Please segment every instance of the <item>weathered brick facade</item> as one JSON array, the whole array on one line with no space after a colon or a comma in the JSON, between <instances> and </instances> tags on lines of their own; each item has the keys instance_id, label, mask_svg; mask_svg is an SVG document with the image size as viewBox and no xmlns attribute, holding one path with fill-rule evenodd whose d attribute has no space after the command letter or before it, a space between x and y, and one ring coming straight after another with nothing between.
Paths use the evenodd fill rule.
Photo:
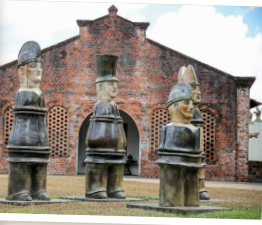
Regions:
<instances>
[{"instance_id":1,"label":"weathered brick facade","mask_svg":"<svg viewBox=\"0 0 262 225\"><path fill-rule=\"evenodd\" d=\"M63 174L72 175L76 174L76 165L78 153L78 138L80 127L86 116L90 114L97 99L95 84L96 75L94 58L94 54L113 54L119 56L117 73L119 81L119 90L116 100L120 109L129 114L135 120L140 136L140 176L145 177L159 177L159 167L149 159L149 142L151 119L151 115L155 109L164 108L171 88L177 83L177 77L180 67L191 64L195 70L201 85L202 101L199 107L203 110L210 111L214 115L216 127L215 158L215 163L206 166L206 180L248 181L247 153L248 149L248 118L249 90L255 78L245 78L244 84L237 81L244 79L235 77L164 46L145 37L149 23L135 23L118 16L116 8L111 7L108 15L92 21L82 20L77 22L80 29L79 35L46 49L42 50L43 68L43 77L41 83L41 89L45 94L48 111L54 106L62 106L67 110L69 118L69 128L68 151L67 156L52 156L48 169L48 174ZM0 121L0 173L8 173L8 163L5 162L6 154L4 154L4 117L6 109L14 103L15 92L20 88L15 61L0 67L0 98L1 102Z\"/></svg>"}]
</instances>

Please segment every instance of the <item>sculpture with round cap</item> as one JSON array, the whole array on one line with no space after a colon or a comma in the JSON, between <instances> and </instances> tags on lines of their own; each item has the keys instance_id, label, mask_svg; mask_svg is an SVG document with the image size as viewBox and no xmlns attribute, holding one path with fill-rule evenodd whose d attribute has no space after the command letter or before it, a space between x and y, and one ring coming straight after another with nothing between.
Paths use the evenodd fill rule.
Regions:
<instances>
[{"instance_id":1,"label":"sculpture with round cap","mask_svg":"<svg viewBox=\"0 0 262 225\"><path fill-rule=\"evenodd\" d=\"M172 88L168 98L168 101L166 105L170 114L171 122L161 128L160 139L160 144L158 150L158 158L156 162L160 167L160 188L159 205L167 207L186 206L199 206L198 181L198 168L202 167L201 160L200 137L200 129L191 124L190 121L192 119L194 110L192 92L190 86L186 83L179 83Z\"/></svg>"},{"instance_id":2,"label":"sculpture with round cap","mask_svg":"<svg viewBox=\"0 0 262 225\"><path fill-rule=\"evenodd\" d=\"M123 171L124 173L126 139L123 126L123 121L119 113L118 107L114 100L117 94L117 87L118 81L116 75L117 61L119 57L112 55L94 55L97 74L96 87L98 96L98 100L94 107L93 114L90 119L90 125L87 132L86 139L86 158L84 162L86 163L86 172L85 195L88 198L104 199L107 198L117 198L122 199L126 198L123 188Z\"/></svg>"},{"instance_id":3,"label":"sculpture with round cap","mask_svg":"<svg viewBox=\"0 0 262 225\"><path fill-rule=\"evenodd\" d=\"M199 194L200 200L209 200L210 196L207 194L207 190L205 188L205 168L206 164L205 161L204 142L203 127L205 123L202 116L201 112L198 107L199 103L200 103L201 99L200 85L197 78L196 73L192 65L188 65L188 67L187 68L183 66L180 69L178 75L178 83L182 82L186 82L187 83L191 86L193 99L194 99L193 104L194 105L193 118L191 119L191 123L196 126L200 128L200 147L202 151L202 163L203 167L199 169L198 174L199 172Z\"/></svg>"},{"instance_id":4,"label":"sculpture with round cap","mask_svg":"<svg viewBox=\"0 0 262 225\"><path fill-rule=\"evenodd\" d=\"M18 56L18 72L20 80L20 88L16 94L14 107L13 108L14 119L8 142L7 149L8 156L6 160L9 164L9 171L8 192L7 199L14 200L29 201L33 199L42 200L50 200L50 199L46 192L46 187L47 165L50 161L49 158L50 152L49 142L46 124L46 117L47 110L45 107L45 97L39 87L42 75L42 70L41 49L38 43L33 41L29 41L24 44L21 49Z\"/></svg>"}]
</instances>

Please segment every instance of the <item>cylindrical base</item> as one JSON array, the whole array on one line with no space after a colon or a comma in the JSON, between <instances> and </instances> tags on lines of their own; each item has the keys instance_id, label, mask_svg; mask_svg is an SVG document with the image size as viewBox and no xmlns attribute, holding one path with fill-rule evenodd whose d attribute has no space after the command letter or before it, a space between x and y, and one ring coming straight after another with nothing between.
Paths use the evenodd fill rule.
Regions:
<instances>
[{"instance_id":1,"label":"cylindrical base","mask_svg":"<svg viewBox=\"0 0 262 225\"><path fill-rule=\"evenodd\" d=\"M206 191L205 186L205 171L203 166L202 168L200 168L198 169L199 183L199 192L203 192Z\"/></svg>"},{"instance_id":2,"label":"cylindrical base","mask_svg":"<svg viewBox=\"0 0 262 225\"><path fill-rule=\"evenodd\" d=\"M107 192L108 196L109 197L113 197L120 196L119 194L114 194L119 192L124 192L123 187L123 178L124 164L102 163L86 163L86 167L85 188L85 196L93 197L92 196L93 194L101 192ZM120 198L125 198L124 194L122 193Z\"/></svg>"},{"instance_id":3,"label":"cylindrical base","mask_svg":"<svg viewBox=\"0 0 262 225\"><path fill-rule=\"evenodd\" d=\"M191 168L180 166L176 166L165 164L160 164L160 184L159 205L166 207L189 206L199 206L198 177L198 168Z\"/></svg>"},{"instance_id":4,"label":"cylindrical base","mask_svg":"<svg viewBox=\"0 0 262 225\"><path fill-rule=\"evenodd\" d=\"M11 200L27 200L37 199L48 200L50 199L46 192L47 163L22 163L24 162L18 163L11 163L10 161L8 188L8 194L7 198Z\"/></svg>"}]
</instances>

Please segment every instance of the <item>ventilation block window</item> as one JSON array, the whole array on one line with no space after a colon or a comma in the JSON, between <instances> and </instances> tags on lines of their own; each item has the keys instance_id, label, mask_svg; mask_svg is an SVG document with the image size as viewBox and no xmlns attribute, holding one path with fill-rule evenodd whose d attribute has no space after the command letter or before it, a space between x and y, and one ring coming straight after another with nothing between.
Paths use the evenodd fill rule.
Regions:
<instances>
[{"instance_id":1,"label":"ventilation block window","mask_svg":"<svg viewBox=\"0 0 262 225\"><path fill-rule=\"evenodd\" d=\"M168 124L170 121L170 117L167 109L158 109L152 112L151 119L150 138L150 154L149 156L150 160L155 160L157 157L157 150L159 146L160 133L161 129L162 126Z\"/></svg>"},{"instance_id":2,"label":"ventilation block window","mask_svg":"<svg viewBox=\"0 0 262 225\"><path fill-rule=\"evenodd\" d=\"M7 155L6 149L7 151L6 147L8 144L9 137L11 130L13 122L13 115L12 110L13 106L11 106L7 108L4 116L4 155Z\"/></svg>"},{"instance_id":3,"label":"ventilation block window","mask_svg":"<svg viewBox=\"0 0 262 225\"><path fill-rule=\"evenodd\" d=\"M49 139L51 150L51 154L50 156L58 157L67 156L68 144L68 137L69 131L68 133L69 125L69 118L67 110L64 107L60 106L54 106L49 110L48 115L48 131Z\"/></svg>"},{"instance_id":4,"label":"ventilation block window","mask_svg":"<svg viewBox=\"0 0 262 225\"><path fill-rule=\"evenodd\" d=\"M207 163L215 163L215 119L213 114L209 111L201 111L202 115L203 115L203 119L205 122L205 124L203 128L204 142L204 149Z\"/></svg>"}]
</instances>

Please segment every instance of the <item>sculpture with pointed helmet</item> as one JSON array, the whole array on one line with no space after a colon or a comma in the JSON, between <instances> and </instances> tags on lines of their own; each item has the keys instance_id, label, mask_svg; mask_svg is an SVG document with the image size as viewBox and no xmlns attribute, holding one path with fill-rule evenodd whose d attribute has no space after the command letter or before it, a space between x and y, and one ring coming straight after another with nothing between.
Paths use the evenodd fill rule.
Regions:
<instances>
[{"instance_id":1,"label":"sculpture with pointed helmet","mask_svg":"<svg viewBox=\"0 0 262 225\"><path fill-rule=\"evenodd\" d=\"M90 120L90 125L87 132L86 141L86 157L85 161L86 165L86 173L85 196L89 198L105 199L106 198L116 198L123 199L126 197L123 189L123 171L124 173L126 139L123 126L123 121L119 113L118 107L114 100L117 94L117 88L118 80L116 74L118 56L110 55L94 55L97 75L96 86L99 101L94 105L93 115Z\"/></svg>"},{"instance_id":2,"label":"sculpture with pointed helmet","mask_svg":"<svg viewBox=\"0 0 262 225\"><path fill-rule=\"evenodd\" d=\"M183 66L180 69L178 75L178 83L184 82L188 83L191 87L192 91L194 110L193 113L193 117L190 122L196 126L200 128L201 135L200 136L201 144L200 144L202 151L202 163L203 167L199 169L199 191L200 199L203 200L209 200L210 198L205 188L205 173L204 166L206 165L205 161L204 144L203 130L204 122L202 115L198 107L199 103L201 102L201 98L200 85L197 78L195 71L192 65L188 65L188 67L187 68Z\"/></svg>"},{"instance_id":3,"label":"sculpture with pointed helmet","mask_svg":"<svg viewBox=\"0 0 262 225\"><path fill-rule=\"evenodd\" d=\"M257 105L256 110L255 112L254 110L254 115L255 113L256 117L255 121L258 122L256 121L261 121L261 111Z\"/></svg>"},{"instance_id":4,"label":"sculpture with pointed helmet","mask_svg":"<svg viewBox=\"0 0 262 225\"><path fill-rule=\"evenodd\" d=\"M205 125L204 124L204 123L201 112L200 111L197 107L201 101L201 98L200 85L197 78L195 71L192 65L188 65L188 67L187 68L183 66L180 69L178 75L178 83L184 82L189 84L191 86L192 90L192 95L194 99L194 108L193 117L191 121L191 123L196 125L201 124Z\"/></svg>"},{"instance_id":5,"label":"sculpture with pointed helmet","mask_svg":"<svg viewBox=\"0 0 262 225\"><path fill-rule=\"evenodd\" d=\"M18 72L20 80L20 88L16 94L14 107L13 108L14 119L7 147L8 156L6 160L9 164L9 170L8 193L7 198L13 200L18 200L29 201L33 199L50 200L49 196L46 193L46 187L47 165L50 161L49 158L50 152L49 142L46 124L46 117L47 110L45 107L45 97L39 87L42 75L42 70L41 49L38 43L30 40L23 45L18 55Z\"/></svg>"},{"instance_id":6,"label":"sculpture with pointed helmet","mask_svg":"<svg viewBox=\"0 0 262 225\"><path fill-rule=\"evenodd\" d=\"M158 150L158 158L156 162L160 167L160 188L159 205L167 207L186 206L199 206L198 181L198 169L202 167L201 159L200 138L200 129L191 124L190 121L192 119L194 107L191 87L186 83L177 83L171 90L166 104L171 118L171 122L161 128L160 139L160 144Z\"/></svg>"}]
</instances>

